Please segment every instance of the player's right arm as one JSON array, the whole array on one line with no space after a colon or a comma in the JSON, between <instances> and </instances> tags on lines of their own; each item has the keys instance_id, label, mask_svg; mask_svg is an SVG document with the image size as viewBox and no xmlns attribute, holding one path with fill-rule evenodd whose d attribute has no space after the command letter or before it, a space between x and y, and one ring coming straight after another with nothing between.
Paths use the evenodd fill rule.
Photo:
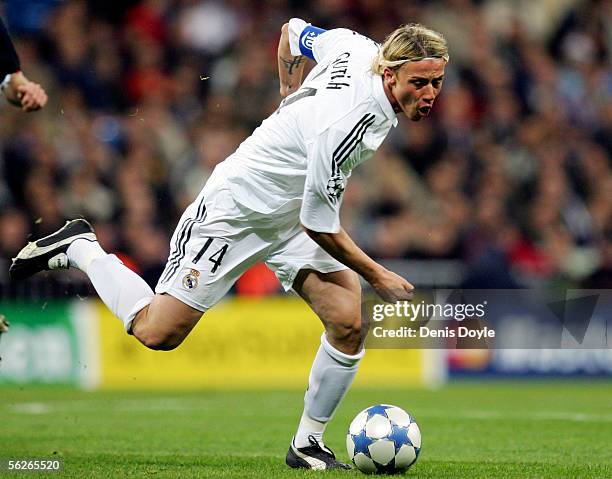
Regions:
<instances>
[{"instance_id":1,"label":"player's right arm","mask_svg":"<svg viewBox=\"0 0 612 479\"><path fill-rule=\"evenodd\" d=\"M288 23L284 24L281 30L281 36L278 48L278 64L280 84L280 93L283 98L293 93L298 90L301 84L303 75L304 67L308 58L317 61L313 48L315 39L327 30L325 30L314 26L298 18L292 18Z\"/></svg>"},{"instance_id":2,"label":"player's right arm","mask_svg":"<svg viewBox=\"0 0 612 479\"><path fill-rule=\"evenodd\" d=\"M300 54L295 55L291 52L289 26L289 23L285 23L281 30L281 36L278 48L278 66L280 85L280 95L284 98L297 90L301 85L306 58Z\"/></svg>"},{"instance_id":3,"label":"player's right arm","mask_svg":"<svg viewBox=\"0 0 612 479\"><path fill-rule=\"evenodd\" d=\"M393 302L411 300L414 287L408 281L377 263L358 247L342 227L338 233L329 233L317 232L305 227L307 234L320 246L333 257L359 274L367 281L384 301Z\"/></svg>"},{"instance_id":4,"label":"player's right arm","mask_svg":"<svg viewBox=\"0 0 612 479\"><path fill-rule=\"evenodd\" d=\"M20 65L19 58L4 23L0 19L0 74L1 88L5 96L10 103L21 108L25 111L34 111L43 107L47 101L47 94L41 86L27 79L20 69Z\"/></svg>"}]
</instances>

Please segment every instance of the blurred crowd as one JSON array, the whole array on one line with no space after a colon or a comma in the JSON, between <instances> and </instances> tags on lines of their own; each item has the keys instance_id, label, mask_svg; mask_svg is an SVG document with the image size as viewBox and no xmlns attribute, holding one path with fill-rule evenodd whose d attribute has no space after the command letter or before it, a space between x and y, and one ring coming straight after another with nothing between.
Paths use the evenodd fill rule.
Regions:
<instances>
[{"instance_id":1,"label":"blurred crowd","mask_svg":"<svg viewBox=\"0 0 612 479\"><path fill-rule=\"evenodd\" d=\"M4 12L27 76L43 85L49 94L49 106L32 115L7 105L0 106L0 279L5 281L8 263L29 237L49 234L70 218L82 215L92 221L103 248L116 253L154 285L168 255L169 238L183 209L194 199L213 169L279 104L276 50L282 24L295 15L324 28L349 27L380 41L401 23L420 22L446 35L451 55L442 92L431 117L416 124L403 118L374 158L354 170L343 203L343 225L362 247L376 258L460 259L466 266L465 287L522 287L556 284L612 289L612 2L608 0L472 0L419 1L403 0L218 1L214 0L152 0L117 2L40 0L29 2L7 0ZM269 284L266 270L258 269L253 284Z\"/></svg>"}]
</instances>

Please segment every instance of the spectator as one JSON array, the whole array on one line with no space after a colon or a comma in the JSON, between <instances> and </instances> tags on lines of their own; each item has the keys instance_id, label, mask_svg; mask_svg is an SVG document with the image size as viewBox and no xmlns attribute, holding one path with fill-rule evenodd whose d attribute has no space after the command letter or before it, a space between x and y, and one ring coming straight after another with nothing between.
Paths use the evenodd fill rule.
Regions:
<instances>
[{"instance_id":1,"label":"spectator","mask_svg":"<svg viewBox=\"0 0 612 479\"><path fill-rule=\"evenodd\" d=\"M52 72L46 84L54 103L33 118L8 107L0 110L0 243L3 261L10 257L16 236L53 230L66 219L82 214L92 218L103 246L123 251L152 284L166 253L167 240L183 210L214 168L279 102L273 58L282 21L301 14L319 24L351 26L381 41L379 33L393 30L398 19L420 21L442 31L449 39L451 58L440 102L430 122L402 122L378 157L358 168L345 194L344 225L368 252L383 258L458 259L469 266L468 284L488 284L530 286L560 280L595 287L609 284L612 213L612 71L604 1L520 2L522 9L511 9L502 1L440 0L433 2L279 2L138 0L108 9L97 2L46 2L45 14L27 29L28 41L16 40L32 72ZM147 231L145 244L136 244L132 232Z\"/></svg>"}]
</instances>

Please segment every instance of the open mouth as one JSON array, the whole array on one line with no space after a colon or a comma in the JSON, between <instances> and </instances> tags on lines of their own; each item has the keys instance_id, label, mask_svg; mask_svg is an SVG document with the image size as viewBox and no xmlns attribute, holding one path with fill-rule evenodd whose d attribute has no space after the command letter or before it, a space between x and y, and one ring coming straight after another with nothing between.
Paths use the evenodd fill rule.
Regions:
<instances>
[{"instance_id":1,"label":"open mouth","mask_svg":"<svg viewBox=\"0 0 612 479\"><path fill-rule=\"evenodd\" d=\"M422 115L426 116L430 113L431 109L431 106L424 106L419 108L418 109L419 113L423 114Z\"/></svg>"}]
</instances>

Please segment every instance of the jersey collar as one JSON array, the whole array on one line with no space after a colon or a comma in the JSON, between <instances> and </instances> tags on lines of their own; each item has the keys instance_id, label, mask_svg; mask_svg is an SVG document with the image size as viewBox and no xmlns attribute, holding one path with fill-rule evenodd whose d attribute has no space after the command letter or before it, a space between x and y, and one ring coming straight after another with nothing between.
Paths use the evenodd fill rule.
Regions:
<instances>
[{"instance_id":1,"label":"jersey collar","mask_svg":"<svg viewBox=\"0 0 612 479\"><path fill-rule=\"evenodd\" d=\"M379 104L386 117L391 121L393 126L396 127L398 123L397 115L393 109L385 93L382 81L381 80L381 76L373 73L371 73L372 88L373 96Z\"/></svg>"}]
</instances>

